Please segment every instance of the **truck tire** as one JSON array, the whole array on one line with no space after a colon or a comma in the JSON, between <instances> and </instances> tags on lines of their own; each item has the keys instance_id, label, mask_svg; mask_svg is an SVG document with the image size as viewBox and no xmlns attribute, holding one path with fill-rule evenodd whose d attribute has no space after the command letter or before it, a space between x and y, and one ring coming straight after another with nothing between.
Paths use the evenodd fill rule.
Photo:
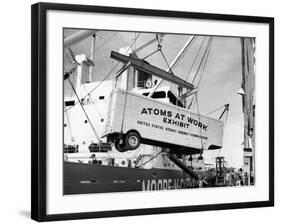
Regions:
<instances>
[{"instance_id":1,"label":"truck tire","mask_svg":"<svg viewBox=\"0 0 281 224\"><path fill-rule=\"evenodd\" d=\"M125 152L129 150L127 149L126 149L124 144L120 144L119 141L119 139L117 139L114 143L116 150L120 152Z\"/></svg>"},{"instance_id":2,"label":"truck tire","mask_svg":"<svg viewBox=\"0 0 281 224\"><path fill-rule=\"evenodd\" d=\"M126 146L124 147L130 150L134 150L138 148L140 144L141 139L140 135L136 132L135 131L131 131L127 133L125 137L125 144Z\"/></svg>"}]
</instances>

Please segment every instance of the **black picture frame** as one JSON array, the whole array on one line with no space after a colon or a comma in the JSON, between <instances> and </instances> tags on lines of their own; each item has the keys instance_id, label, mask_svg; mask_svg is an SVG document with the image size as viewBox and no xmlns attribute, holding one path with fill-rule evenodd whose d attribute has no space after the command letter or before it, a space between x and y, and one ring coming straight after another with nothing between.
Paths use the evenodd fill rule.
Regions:
<instances>
[{"instance_id":1,"label":"black picture frame","mask_svg":"<svg viewBox=\"0 0 281 224\"><path fill-rule=\"evenodd\" d=\"M31 113L32 142L31 167L31 218L38 221L49 221L108 217L126 216L186 212L229 209L248 208L274 206L274 18L233 15L188 12L178 11L170 11L127 8L66 4L44 3L38 3L32 6L31 15L31 23L32 27L31 34L32 39L31 50L32 69L31 72L31 84L32 88L31 93L32 98ZM48 10L57 10L93 13L104 13L145 16L175 18L183 18L238 22L249 22L265 24L269 24L269 117L269 200L263 201L206 205L167 207L143 209L121 210L94 212L60 214L48 215L46 212L46 174L46 147L47 141L46 137L47 117L47 110L46 99L47 95L46 80L46 21L46 14Z\"/></svg>"}]
</instances>

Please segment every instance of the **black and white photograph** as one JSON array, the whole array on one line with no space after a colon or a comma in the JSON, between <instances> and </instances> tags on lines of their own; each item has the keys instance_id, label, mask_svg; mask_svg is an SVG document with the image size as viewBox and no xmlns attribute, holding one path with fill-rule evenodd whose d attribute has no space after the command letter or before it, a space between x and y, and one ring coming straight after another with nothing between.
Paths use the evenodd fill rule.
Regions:
<instances>
[{"instance_id":1,"label":"black and white photograph","mask_svg":"<svg viewBox=\"0 0 281 224\"><path fill-rule=\"evenodd\" d=\"M274 18L258 16L165 10L118 7L46 3L39 3L32 6L32 34L31 131L32 138L31 177L31 218L38 221L47 221L147 215L264 207L274 206Z\"/></svg>"},{"instance_id":2,"label":"black and white photograph","mask_svg":"<svg viewBox=\"0 0 281 224\"><path fill-rule=\"evenodd\" d=\"M280 219L281 209L281 180L280 176L281 138L281 101L277 99L281 94L281 75L280 64L281 16L277 1L247 1L243 0L227 1L220 0L206 1L97 0L29 1L12 0L4 2L1 13L1 98L1 210L0 223L30 223L93 224L177 224L216 224L226 222L230 224L245 223L258 224Z\"/></svg>"},{"instance_id":3,"label":"black and white photograph","mask_svg":"<svg viewBox=\"0 0 281 224\"><path fill-rule=\"evenodd\" d=\"M255 37L227 36L177 33L135 32L123 30L97 30L81 28L65 28L63 30L63 125L63 192L66 195L141 191L202 190L206 188L239 188L255 186L255 155L260 152L255 152L255 70L256 66L255 53L256 42Z\"/></svg>"}]
</instances>

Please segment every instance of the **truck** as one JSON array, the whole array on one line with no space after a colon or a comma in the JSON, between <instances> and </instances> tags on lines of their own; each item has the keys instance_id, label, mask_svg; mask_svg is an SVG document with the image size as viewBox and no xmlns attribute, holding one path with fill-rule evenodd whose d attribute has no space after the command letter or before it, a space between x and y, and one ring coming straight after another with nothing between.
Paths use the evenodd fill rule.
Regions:
<instances>
[{"instance_id":1,"label":"truck","mask_svg":"<svg viewBox=\"0 0 281 224\"><path fill-rule=\"evenodd\" d=\"M141 94L131 91L116 88L110 94L108 114L105 128L104 137L107 137L108 142L114 143L116 149L121 152L137 149L140 144L147 144L171 149L180 153L190 154L195 154L202 153L202 150L213 150L222 148L223 130L223 121L205 116L192 112L181 106L168 102L162 99L168 98L168 92L164 92L165 95L155 92L156 97L148 97L146 93Z\"/></svg>"}]
</instances>

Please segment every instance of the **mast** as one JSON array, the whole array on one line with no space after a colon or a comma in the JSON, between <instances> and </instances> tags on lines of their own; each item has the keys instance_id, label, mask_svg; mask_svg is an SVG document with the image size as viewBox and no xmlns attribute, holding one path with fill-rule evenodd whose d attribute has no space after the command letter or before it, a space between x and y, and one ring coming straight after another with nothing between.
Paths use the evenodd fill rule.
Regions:
<instances>
[{"instance_id":1,"label":"mast","mask_svg":"<svg viewBox=\"0 0 281 224\"><path fill-rule=\"evenodd\" d=\"M248 183L250 183L252 177L254 182L255 164L255 127L254 123L255 119L255 67L254 48L254 44L253 39L249 38L241 38L241 53L242 75L242 83L241 87L242 91L238 93L242 96L242 105L244 116L244 143L243 156L244 170L248 175Z\"/></svg>"},{"instance_id":2,"label":"mast","mask_svg":"<svg viewBox=\"0 0 281 224\"><path fill-rule=\"evenodd\" d=\"M91 46L90 55L90 59L93 63L94 65L95 55L94 57L95 49L96 36L95 32L92 36L91 41ZM89 74L89 78L88 79L90 83L92 80L93 73L94 67L95 66L90 66Z\"/></svg>"}]
</instances>

